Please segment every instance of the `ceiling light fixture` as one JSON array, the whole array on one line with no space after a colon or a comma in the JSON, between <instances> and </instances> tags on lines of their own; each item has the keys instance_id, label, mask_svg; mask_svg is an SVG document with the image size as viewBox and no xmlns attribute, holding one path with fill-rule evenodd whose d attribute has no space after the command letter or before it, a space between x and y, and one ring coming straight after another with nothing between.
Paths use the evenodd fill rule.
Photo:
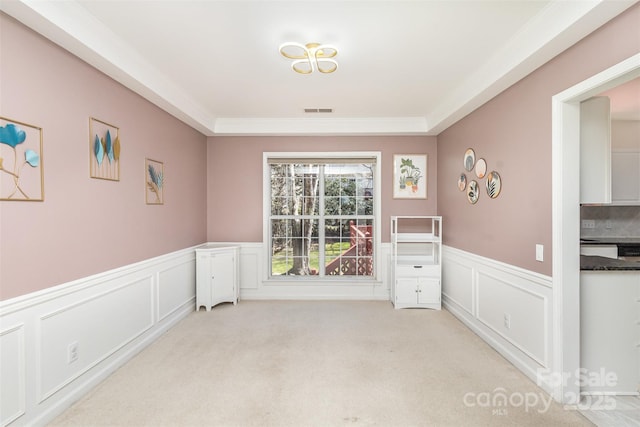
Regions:
<instances>
[{"instance_id":1,"label":"ceiling light fixture","mask_svg":"<svg viewBox=\"0 0 640 427\"><path fill-rule=\"evenodd\" d=\"M308 43L305 45L293 42L281 44L279 50L281 55L286 58L294 60L291 65L292 69L298 73L303 74L310 74L315 70L325 74L335 72L338 66L337 62L333 59L338 53L335 47L328 45L322 45L318 43Z\"/></svg>"}]
</instances>

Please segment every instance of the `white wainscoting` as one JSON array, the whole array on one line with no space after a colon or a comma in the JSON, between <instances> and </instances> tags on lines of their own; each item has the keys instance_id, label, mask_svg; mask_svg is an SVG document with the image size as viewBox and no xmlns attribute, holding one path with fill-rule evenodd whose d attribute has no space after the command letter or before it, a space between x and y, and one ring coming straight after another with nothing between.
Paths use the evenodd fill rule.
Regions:
<instances>
[{"instance_id":1,"label":"white wainscoting","mask_svg":"<svg viewBox=\"0 0 640 427\"><path fill-rule=\"evenodd\" d=\"M43 425L52 420L92 388L176 323L195 309L195 248L189 248L5 301L0 303L0 425ZM77 360L69 363L69 345L77 346Z\"/></svg>"},{"instance_id":2,"label":"white wainscoting","mask_svg":"<svg viewBox=\"0 0 640 427\"><path fill-rule=\"evenodd\" d=\"M346 281L334 280L327 280L320 282L297 280L293 277L287 278L292 280L268 280L268 255L262 243L214 242L218 244L231 244L240 246L240 299L252 300L289 299L318 299L330 300L334 299L373 300L389 300L389 269L390 243L384 243L379 246L377 280Z\"/></svg>"},{"instance_id":3,"label":"white wainscoting","mask_svg":"<svg viewBox=\"0 0 640 427\"><path fill-rule=\"evenodd\" d=\"M552 372L553 319L552 307L552 278L536 273L450 247L443 246L443 277L442 287L444 307L469 327L526 375L545 389L548 393L553 393L553 386L540 377L541 372Z\"/></svg>"}]
</instances>

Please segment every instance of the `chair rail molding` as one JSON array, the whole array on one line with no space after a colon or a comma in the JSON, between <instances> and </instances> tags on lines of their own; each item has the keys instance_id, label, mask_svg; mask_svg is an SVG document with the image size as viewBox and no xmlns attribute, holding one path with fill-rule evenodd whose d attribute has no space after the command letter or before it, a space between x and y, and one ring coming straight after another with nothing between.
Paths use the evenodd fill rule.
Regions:
<instances>
[{"instance_id":1,"label":"chair rail molding","mask_svg":"<svg viewBox=\"0 0 640 427\"><path fill-rule=\"evenodd\" d=\"M149 259L1 302L0 304L0 427L11 424L30 425L44 425L51 421L94 387L178 322L195 310L195 251L193 247Z\"/></svg>"}]
</instances>

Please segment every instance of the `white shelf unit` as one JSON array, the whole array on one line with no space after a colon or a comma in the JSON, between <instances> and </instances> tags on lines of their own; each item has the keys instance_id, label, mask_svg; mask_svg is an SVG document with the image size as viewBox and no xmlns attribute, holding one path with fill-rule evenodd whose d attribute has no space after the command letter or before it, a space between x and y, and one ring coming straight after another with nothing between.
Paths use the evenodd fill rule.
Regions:
<instances>
[{"instance_id":1,"label":"white shelf unit","mask_svg":"<svg viewBox=\"0 0 640 427\"><path fill-rule=\"evenodd\" d=\"M438 216L391 216L391 240L392 248L391 273L392 277L391 286L391 300L396 309L405 308L418 308L441 309L441 266L442 244L442 218Z\"/></svg>"}]
</instances>

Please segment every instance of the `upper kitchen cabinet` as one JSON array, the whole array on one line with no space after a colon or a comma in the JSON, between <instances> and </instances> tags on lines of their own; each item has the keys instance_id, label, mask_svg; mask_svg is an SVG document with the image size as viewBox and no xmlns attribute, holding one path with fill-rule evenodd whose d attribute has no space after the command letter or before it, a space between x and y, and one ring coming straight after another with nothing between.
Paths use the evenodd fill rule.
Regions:
<instances>
[{"instance_id":1,"label":"upper kitchen cabinet","mask_svg":"<svg viewBox=\"0 0 640 427\"><path fill-rule=\"evenodd\" d=\"M580 204L594 204L611 203L612 198L611 187L611 134L610 101L608 97L602 96L596 96L582 102L580 112Z\"/></svg>"},{"instance_id":2,"label":"upper kitchen cabinet","mask_svg":"<svg viewBox=\"0 0 640 427\"><path fill-rule=\"evenodd\" d=\"M640 120L613 120L612 125L612 203L618 205L640 205Z\"/></svg>"}]
</instances>

